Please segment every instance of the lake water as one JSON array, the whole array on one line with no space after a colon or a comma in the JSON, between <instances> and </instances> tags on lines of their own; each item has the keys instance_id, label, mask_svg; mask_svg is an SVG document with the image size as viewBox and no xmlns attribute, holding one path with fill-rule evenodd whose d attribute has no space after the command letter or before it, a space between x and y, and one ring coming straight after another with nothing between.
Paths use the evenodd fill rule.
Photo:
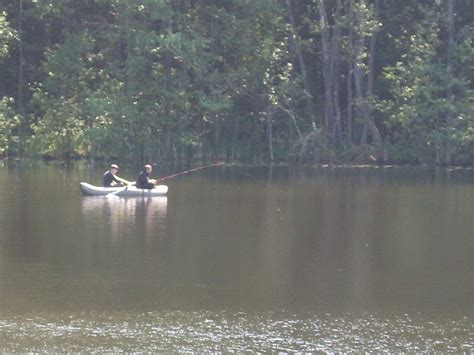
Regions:
<instances>
[{"instance_id":1,"label":"lake water","mask_svg":"<svg viewBox=\"0 0 474 355\"><path fill-rule=\"evenodd\" d=\"M474 171L421 168L331 168L326 167L278 168L218 167L181 176L168 181L169 196L157 198L82 197L79 190L80 180L100 184L104 166L10 163L0 168L0 351L227 351L391 351L430 351L473 352ZM179 168L155 167L155 177L178 172ZM136 170L128 168L120 170L119 176L133 180Z\"/></svg>"}]
</instances>

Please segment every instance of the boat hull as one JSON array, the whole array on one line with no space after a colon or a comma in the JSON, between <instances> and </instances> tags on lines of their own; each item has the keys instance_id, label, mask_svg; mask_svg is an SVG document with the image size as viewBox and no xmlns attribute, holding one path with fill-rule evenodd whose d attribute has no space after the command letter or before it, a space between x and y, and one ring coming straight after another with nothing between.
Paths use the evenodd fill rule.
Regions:
<instances>
[{"instance_id":1,"label":"boat hull","mask_svg":"<svg viewBox=\"0 0 474 355\"><path fill-rule=\"evenodd\" d=\"M116 196L131 197L142 197L165 196L168 191L168 185L158 185L151 189L141 189L134 186L130 186L126 188L122 187L100 187L89 184L85 182L80 182L80 188L82 193L87 196L104 196L112 193Z\"/></svg>"}]
</instances>

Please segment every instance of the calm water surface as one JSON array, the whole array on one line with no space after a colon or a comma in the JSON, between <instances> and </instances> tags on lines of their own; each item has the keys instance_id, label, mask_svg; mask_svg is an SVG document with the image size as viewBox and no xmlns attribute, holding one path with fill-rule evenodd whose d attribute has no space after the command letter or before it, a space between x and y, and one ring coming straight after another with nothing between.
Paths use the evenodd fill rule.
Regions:
<instances>
[{"instance_id":1,"label":"calm water surface","mask_svg":"<svg viewBox=\"0 0 474 355\"><path fill-rule=\"evenodd\" d=\"M100 184L103 167L58 164L44 165L21 163L0 167L0 351L397 351L473 351L474 172L470 170L440 170L424 168L256 168L226 167L202 171L170 180L168 197L158 198L82 197L79 191L79 181ZM157 177L180 170L155 166ZM133 180L135 169L121 170L120 176Z\"/></svg>"}]
</instances>

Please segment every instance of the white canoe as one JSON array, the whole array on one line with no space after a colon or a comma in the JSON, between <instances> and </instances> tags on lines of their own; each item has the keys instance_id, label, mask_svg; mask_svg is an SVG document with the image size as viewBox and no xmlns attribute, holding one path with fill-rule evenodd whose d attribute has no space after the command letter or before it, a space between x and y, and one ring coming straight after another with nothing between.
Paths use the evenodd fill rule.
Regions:
<instances>
[{"instance_id":1,"label":"white canoe","mask_svg":"<svg viewBox=\"0 0 474 355\"><path fill-rule=\"evenodd\" d=\"M141 189L134 186L124 187L100 187L89 184L85 182L80 182L80 189L84 195L95 196L103 196L112 193L117 196L123 196L127 197L138 196L148 197L159 196L163 196L167 194L168 189L168 185L158 185L151 189Z\"/></svg>"}]
</instances>

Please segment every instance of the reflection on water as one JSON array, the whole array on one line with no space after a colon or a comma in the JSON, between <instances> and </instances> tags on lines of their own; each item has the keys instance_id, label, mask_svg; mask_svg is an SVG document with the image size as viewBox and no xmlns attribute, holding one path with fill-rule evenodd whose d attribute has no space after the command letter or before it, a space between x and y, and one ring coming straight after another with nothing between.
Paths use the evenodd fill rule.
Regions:
<instances>
[{"instance_id":1,"label":"reflection on water","mask_svg":"<svg viewBox=\"0 0 474 355\"><path fill-rule=\"evenodd\" d=\"M143 225L145 229L145 234L147 238L152 238L157 235L164 235L166 226L167 200L167 196L147 197L130 197L126 198L113 196L90 196L81 198L81 211L86 223L97 223L104 220L110 227L110 234L112 238L118 238L123 235L123 231L130 223Z\"/></svg>"}]
</instances>

